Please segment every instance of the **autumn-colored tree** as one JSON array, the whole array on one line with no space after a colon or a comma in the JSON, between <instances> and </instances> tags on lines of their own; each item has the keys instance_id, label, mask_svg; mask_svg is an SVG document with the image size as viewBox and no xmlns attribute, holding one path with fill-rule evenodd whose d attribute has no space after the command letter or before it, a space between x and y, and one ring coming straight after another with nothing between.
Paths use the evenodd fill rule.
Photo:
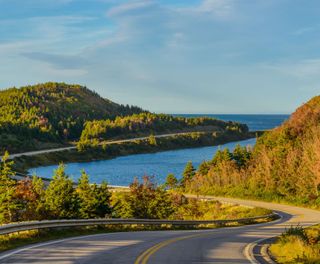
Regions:
<instances>
[{"instance_id":1,"label":"autumn-colored tree","mask_svg":"<svg viewBox=\"0 0 320 264\"><path fill-rule=\"evenodd\" d=\"M29 178L28 178L18 181L15 191L14 196L14 197L16 201L19 206L19 210L17 213L16 219L20 221L24 221L37 219L36 210L36 206L37 198L38 198L33 191L32 180Z\"/></svg>"},{"instance_id":2,"label":"autumn-colored tree","mask_svg":"<svg viewBox=\"0 0 320 264\"><path fill-rule=\"evenodd\" d=\"M2 158L0 166L0 223L6 223L11 222L15 220L14 216L19 206L18 202L14 198L16 187L16 182L10 177L14 175L12 168L13 162L8 160L9 158L9 153L5 152L4 156Z\"/></svg>"},{"instance_id":3,"label":"autumn-colored tree","mask_svg":"<svg viewBox=\"0 0 320 264\"><path fill-rule=\"evenodd\" d=\"M167 217L172 214L173 210L173 202L170 196L162 187L158 187L153 183L149 177L145 176L141 184L137 179L130 185L130 192L114 196L113 202L114 214L119 217L133 218L148 218L163 219Z\"/></svg>"}]
</instances>

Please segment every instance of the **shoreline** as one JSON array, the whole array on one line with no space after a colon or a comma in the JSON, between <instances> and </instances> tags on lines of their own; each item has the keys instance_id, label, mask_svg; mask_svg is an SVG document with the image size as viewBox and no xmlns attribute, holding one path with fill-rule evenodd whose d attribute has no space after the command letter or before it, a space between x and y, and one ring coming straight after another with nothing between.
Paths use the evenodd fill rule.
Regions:
<instances>
[{"instance_id":1,"label":"shoreline","mask_svg":"<svg viewBox=\"0 0 320 264\"><path fill-rule=\"evenodd\" d=\"M44 153L31 156L20 156L13 159L15 164L14 166L15 170L21 173L27 173L30 169L63 163L67 164L76 162L82 163L103 160L109 160L119 157L140 154L144 154L161 152L173 150L187 149L210 146L217 146L232 142L245 140L260 136L261 132L251 132L244 134L231 133L213 137L211 133L205 133L199 134L197 138L193 138L189 135L177 136L166 138L159 138L156 145L151 145L147 140L143 140L131 142L125 142L120 144L108 145L109 146L104 145L93 147L81 152L75 149L69 149L64 151Z\"/></svg>"}]
</instances>

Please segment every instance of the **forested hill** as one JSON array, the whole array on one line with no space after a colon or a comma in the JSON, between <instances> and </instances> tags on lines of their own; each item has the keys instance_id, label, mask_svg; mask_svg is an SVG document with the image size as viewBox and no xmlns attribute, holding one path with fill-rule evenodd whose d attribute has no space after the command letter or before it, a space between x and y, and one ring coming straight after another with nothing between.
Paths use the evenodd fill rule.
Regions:
<instances>
[{"instance_id":1,"label":"forested hill","mask_svg":"<svg viewBox=\"0 0 320 264\"><path fill-rule=\"evenodd\" d=\"M212 161L202 164L201 169L191 182L189 188L194 191L199 188L199 182L201 191L213 194L226 194L236 196L249 196L259 198L264 198L270 200L281 200L290 201L300 204L310 204L320 208L320 96L317 96L296 110L291 116L289 120L279 127L265 134L257 140L257 144L252 151L237 148L233 153L227 150L218 152L216 156Z\"/></svg>"},{"instance_id":2,"label":"forested hill","mask_svg":"<svg viewBox=\"0 0 320 264\"><path fill-rule=\"evenodd\" d=\"M0 150L8 149L11 152L39 148L39 143L44 147L53 146L52 143L58 143L79 138L85 121L97 119L112 119L118 116L124 116L144 112L141 108L129 106L120 105L101 97L96 93L83 86L52 82L18 88L12 88L0 91Z\"/></svg>"}]
</instances>

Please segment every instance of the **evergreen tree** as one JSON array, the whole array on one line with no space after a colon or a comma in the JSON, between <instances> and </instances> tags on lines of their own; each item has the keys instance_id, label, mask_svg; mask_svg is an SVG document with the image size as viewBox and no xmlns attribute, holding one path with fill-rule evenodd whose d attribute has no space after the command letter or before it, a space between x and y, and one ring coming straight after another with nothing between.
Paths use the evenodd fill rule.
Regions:
<instances>
[{"instance_id":1,"label":"evergreen tree","mask_svg":"<svg viewBox=\"0 0 320 264\"><path fill-rule=\"evenodd\" d=\"M45 203L51 217L59 219L70 218L76 218L78 215L78 211L79 201L76 193L73 187L73 183L71 179L65 173L65 166L61 163L58 168L54 173L53 178L48 187L45 194Z\"/></svg>"},{"instance_id":2,"label":"evergreen tree","mask_svg":"<svg viewBox=\"0 0 320 264\"><path fill-rule=\"evenodd\" d=\"M130 193L117 194L113 198L113 204L114 212L115 216L119 217L128 218L161 219L167 218L172 214L173 210L173 202L168 192L167 192L162 188L157 186L151 181L149 177L145 176L142 184L136 179L130 186Z\"/></svg>"},{"instance_id":3,"label":"evergreen tree","mask_svg":"<svg viewBox=\"0 0 320 264\"><path fill-rule=\"evenodd\" d=\"M110 200L111 194L109 190L108 186L106 182L102 182L99 186L95 184L92 187L96 202L95 209L95 213L96 217L104 217L110 214L111 214L112 211L110 205Z\"/></svg>"},{"instance_id":4,"label":"evergreen tree","mask_svg":"<svg viewBox=\"0 0 320 264\"><path fill-rule=\"evenodd\" d=\"M85 171L82 171L81 174L76 190L79 197L79 216L82 218L93 218L95 215L95 203L96 203L94 195L91 187L89 182L89 178Z\"/></svg>"},{"instance_id":5,"label":"evergreen tree","mask_svg":"<svg viewBox=\"0 0 320 264\"><path fill-rule=\"evenodd\" d=\"M18 204L14 197L16 185L16 182L10 177L14 174L12 170L13 161L8 161L9 155L6 151L1 161L0 170L0 223L6 223L14 221L15 214L18 208Z\"/></svg>"},{"instance_id":6,"label":"evergreen tree","mask_svg":"<svg viewBox=\"0 0 320 264\"><path fill-rule=\"evenodd\" d=\"M186 165L186 166L183 173L183 177L181 181L182 188L183 187L185 187L187 182L191 181L195 174L196 169L194 167L191 161L189 161Z\"/></svg>"},{"instance_id":7,"label":"evergreen tree","mask_svg":"<svg viewBox=\"0 0 320 264\"><path fill-rule=\"evenodd\" d=\"M232 158L236 161L239 167L246 165L249 160L251 156L250 150L249 152L246 147L242 147L238 144L237 144L232 154Z\"/></svg>"},{"instance_id":8,"label":"evergreen tree","mask_svg":"<svg viewBox=\"0 0 320 264\"><path fill-rule=\"evenodd\" d=\"M177 187L178 181L176 177L175 178L174 174L170 173L171 174L168 174L166 179L165 186L170 189L173 189Z\"/></svg>"},{"instance_id":9,"label":"evergreen tree","mask_svg":"<svg viewBox=\"0 0 320 264\"><path fill-rule=\"evenodd\" d=\"M90 185L88 176L83 170L76 190L79 196L79 202L80 200L79 208L80 218L86 218L105 217L106 215L111 213L110 204L110 197L111 195L107 185L104 181L99 187L97 184Z\"/></svg>"},{"instance_id":10,"label":"evergreen tree","mask_svg":"<svg viewBox=\"0 0 320 264\"><path fill-rule=\"evenodd\" d=\"M203 176L206 175L207 175L208 172L210 168L210 166L209 162L205 161L204 161L199 165L198 172L199 174Z\"/></svg>"},{"instance_id":11,"label":"evergreen tree","mask_svg":"<svg viewBox=\"0 0 320 264\"><path fill-rule=\"evenodd\" d=\"M221 151L222 150L218 150L213 158L212 163L214 165L215 165L223 161L228 161L232 159L232 155L228 148L225 148L225 149Z\"/></svg>"},{"instance_id":12,"label":"evergreen tree","mask_svg":"<svg viewBox=\"0 0 320 264\"><path fill-rule=\"evenodd\" d=\"M34 175L32 178L32 184L33 192L36 198L35 200L35 204L34 205L36 218L34 219L46 219L47 215L47 212L45 206L45 185L42 179L43 178L38 177Z\"/></svg>"}]
</instances>

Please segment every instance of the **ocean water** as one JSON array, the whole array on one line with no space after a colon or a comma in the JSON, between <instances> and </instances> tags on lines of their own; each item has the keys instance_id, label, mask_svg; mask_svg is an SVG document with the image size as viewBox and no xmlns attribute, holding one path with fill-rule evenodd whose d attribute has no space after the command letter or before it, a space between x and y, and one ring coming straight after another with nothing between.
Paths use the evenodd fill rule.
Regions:
<instances>
[{"instance_id":1,"label":"ocean water","mask_svg":"<svg viewBox=\"0 0 320 264\"><path fill-rule=\"evenodd\" d=\"M288 119L289 115L281 114L276 115L274 114L265 114L261 115L255 114L206 114L208 115L200 114L175 114L175 116L192 117L199 117L203 116L216 118L225 121L234 121L247 124L249 128L250 131L256 131L267 130L271 129L280 125L287 119Z\"/></svg>"},{"instance_id":2,"label":"ocean water","mask_svg":"<svg viewBox=\"0 0 320 264\"><path fill-rule=\"evenodd\" d=\"M139 154L120 157L108 160L96 161L81 163L72 163L66 164L66 171L75 181L79 178L82 168L89 174L91 182L101 183L102 181L106 181L111 185L128 186L136 176L141 179L144 175L152 176L157 183L163 183L166 177L169 173L173 173L176 177L180 178L187 162L191 160L196 168L203 160L211 160L218 149L228 148L231 150L238 144L244 146L255 145L255 139L247 140L229 143L219 146L201 147L197 148L174 150L148 154ZM289 116L281 115L259 115L244 115L209 115L225 120L231 120L245 123L247 119L250 130L264 130L273 128L281 124ZM57 167L57 165L29 169L30 174L36 173L38 176L50 178Z\"/></svg>"}]
</instances>

